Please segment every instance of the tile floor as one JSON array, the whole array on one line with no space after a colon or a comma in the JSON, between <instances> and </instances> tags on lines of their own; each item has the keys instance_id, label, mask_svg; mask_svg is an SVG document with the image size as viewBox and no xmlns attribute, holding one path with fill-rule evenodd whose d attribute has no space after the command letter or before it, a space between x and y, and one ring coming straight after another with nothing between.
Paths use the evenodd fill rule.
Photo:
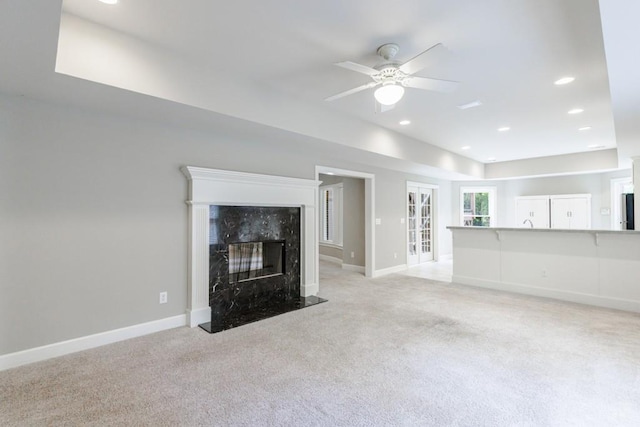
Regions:
<instances>
[{"instance_id":1,"label":"tile floor","mask_svg":"<svg viewBox=\"0 0 640 427\"><path fill-rule=\"evenodd\" d=\"M397 273L412 277L424 278L434 280L451 283L452 281L452 269L453 265L451 256L435 261L428 262L408 268L405 270ZM321 260L320 265L323 271L339 272L342 271L339 264Z\"/></svg>"},{"instance_id":2,"label":"tile floor","mask_svg":"<svg viewBox=\"0 0 640 427\"><path fill-rule=\"evenodd\" d=\"M446 258L435 261L425 263L411 267L401 273L408 276L424 278L446 282L452 282L452 258Z\"/></svg>"}]
</instances>

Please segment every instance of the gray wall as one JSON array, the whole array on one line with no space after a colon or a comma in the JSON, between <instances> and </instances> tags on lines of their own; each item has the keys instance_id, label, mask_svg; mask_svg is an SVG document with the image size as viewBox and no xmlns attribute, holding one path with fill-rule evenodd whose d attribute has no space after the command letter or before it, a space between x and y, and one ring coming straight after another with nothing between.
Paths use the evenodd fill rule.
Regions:
<instances>
[{"instance_id":1,"label":"gray wall","mask_svg":"<svg viewBox=\"0 0 640 427\"><path fill-rule=\"evenodd\" d=\"M338 247L319 244L319 251L320 255L322 255L330 257L335 258L341 261L343 260L343 249Z\"/></svg>"},{"instance_id":2,"label":"gray wall","mask_svg":"<svg viewBox=\"0 0 640 427\"><path fill-rule=\"evenodd\" d=\"M364 179L351 178L345 177L343 180L343 263L359 266L365 266L365 186Z\"/></svg>"},{"instance_id":3,"label":"gray wall","mask_svg":"<svg viewBox=\"0 0 640 427\"><path fill-rule=\"evenodd\" d=\"M450 183L375 167L349 160L330 144L228 118L216 122L216 129L191 129L173 124L137 120L0 94L0 355L186 313L187 292L187 181L178 168L188 165L314 179L316 164L375 174L375 216L383 221L376 229L376 270L403 264L406 254L405 225L398 220L405 216L405 189L407 180L441 184L441 188L450 187ZM158 293L168 291L168 304L158 305Z\"/></svg>"}]
</instances>

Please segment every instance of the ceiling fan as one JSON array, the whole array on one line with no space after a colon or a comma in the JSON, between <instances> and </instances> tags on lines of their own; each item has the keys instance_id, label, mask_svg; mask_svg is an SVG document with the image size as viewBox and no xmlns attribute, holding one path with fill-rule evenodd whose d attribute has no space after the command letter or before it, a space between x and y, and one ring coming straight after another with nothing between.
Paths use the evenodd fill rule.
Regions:
<instances>
[{"instance_id":1,"label":"ceiling fan","mask_svg":"<svg viewBox=\"0 0 640 427\"><path fill-rule=\"evenodd\" d=\"M370 76L373 81L357 87L326 98L325 101L332 101L368 89L380 86L374 93L375 100L383 107L382 112L392 108L403 96L405 87L442 92L451 92L458 86L459 82L422 77L413 76L413 74L425 68L444 56L448 51L446 47L440 43L433 46L403 64L393 60L400 48L397 44L390 43L380 46L376 53L386 61L380 65L372 67L348 61L336 63L335 65Z\"/></svg>"}]
</instances>

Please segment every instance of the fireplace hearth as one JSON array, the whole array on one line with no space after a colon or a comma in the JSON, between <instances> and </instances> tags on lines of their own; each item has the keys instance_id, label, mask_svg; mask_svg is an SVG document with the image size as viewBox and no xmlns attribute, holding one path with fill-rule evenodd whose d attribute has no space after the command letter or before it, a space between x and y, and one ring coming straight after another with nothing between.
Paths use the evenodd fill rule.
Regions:
<instances>
[{"instance_id":1,"label":"fireplace hearth","mask_svg":"<svg viewBox=\"0 0 640 427\"><path fill-rule=\"evenodd\" d=\"M209 300L211 311L211 321L199 326L211 333L217 332L280 314L317 304L326 301L314 296L304 297L300 296L300 280L301 232L300 207L232 206L211 205L209 209Z\"/></svg>"}]
</instances>

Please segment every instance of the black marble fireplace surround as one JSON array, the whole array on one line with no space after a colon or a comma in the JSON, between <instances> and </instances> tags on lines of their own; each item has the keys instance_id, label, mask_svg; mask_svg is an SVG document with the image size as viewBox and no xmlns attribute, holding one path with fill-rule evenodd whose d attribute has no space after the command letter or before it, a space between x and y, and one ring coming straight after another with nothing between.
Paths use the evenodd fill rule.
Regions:
<instances>
[{"instance_id":1,"label":"black marble fireplace surround","mask_svg":"<svg viewBox=\"0 0 640 427\"><path fill-rule=\"evenodd\" d=\"M300 297L300 259L301 237L300 208L293 207L210 206L209 271L209 298L211 310L211 322L199 326L211 333L217 332L276 315L324 302L320 297ZM257 274L247 274L238 281L238 252L239 248L250 251L255 263L265 262L265 277L252 278ZM275 246L281 247L283 260L281 268L274 270L271 260ZM271 255L259 256L256 247L260 241L266 252L270 246ZM234 246L232 250L235 254L235 261L230 272L230 245Z\"/></svg>"}]
</instances>

